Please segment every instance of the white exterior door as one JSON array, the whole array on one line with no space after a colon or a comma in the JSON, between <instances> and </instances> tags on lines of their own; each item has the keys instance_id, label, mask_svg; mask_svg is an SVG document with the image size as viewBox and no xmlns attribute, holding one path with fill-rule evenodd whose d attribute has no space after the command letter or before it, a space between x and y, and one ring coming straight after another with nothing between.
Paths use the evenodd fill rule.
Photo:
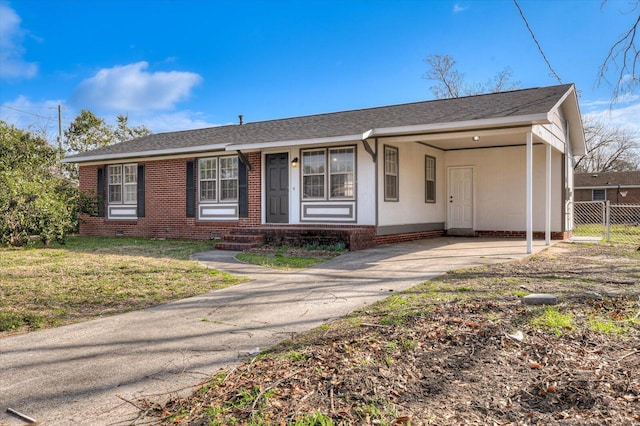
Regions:
<instances>
[{"instance_id":1,"label":"white exterior door","mask_svg":"<svg viewBox=\"0 0 640 426\"><path fill-rule=\"evenodd\" d=\"M473 229L473 167L454 167L449 169L448 192L448 228L454 228Z\"/></svg>"}]
</instances>

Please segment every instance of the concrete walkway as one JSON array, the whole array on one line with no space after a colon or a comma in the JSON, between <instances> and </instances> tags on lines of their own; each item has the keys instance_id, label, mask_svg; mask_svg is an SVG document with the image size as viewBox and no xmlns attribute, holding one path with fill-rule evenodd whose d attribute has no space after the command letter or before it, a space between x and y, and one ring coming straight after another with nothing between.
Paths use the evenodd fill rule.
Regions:
<instances>
[{"instance_id":1,"label":"concrete walkway","mask_svg":"<svg viewBox=\"0 0 640 426\"><path fill-rule=\"evenodd\" d=\"M248 276L252 281L222 290L148 309L67 326L0 339L0 425L19 425L24 423L4 412L10 407L47 425L102 425L131 424L137 417L136 409L121 398L132 401L142 396L161 402L171 395L186 394L221 368L231 366L249 355L265 349L295 334L312 328L388 296L391 291L399 291L453 269L526 258L525 241L486 239L441 238L384 246L345 254L315 267L295 272L275 271L235 261L233 252L210 251L192 256L212 268ZM534 253L544 248L543 242L534 241Z\"/></svg>"}]
</instances>

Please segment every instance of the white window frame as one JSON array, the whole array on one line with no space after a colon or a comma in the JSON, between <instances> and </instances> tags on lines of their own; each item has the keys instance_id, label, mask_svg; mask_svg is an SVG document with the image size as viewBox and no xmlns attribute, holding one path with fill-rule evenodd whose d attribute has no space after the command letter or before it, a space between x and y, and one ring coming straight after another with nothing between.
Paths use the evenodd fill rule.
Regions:
<instances>
[{"instance_id":1,"label":"white window frame","mask_svg":"<svg viewBox=\"0 0 640 426\"><path fill-rule=\"evenodd\" d=\"M606 201L606 189L592 189L592 201ZM599 191L597 192L602 194L601 198L600 196L596 197L596 191Z\"/></svg>"},{"instance_id":2,"label":"white window frame","mask_svg":"<svg viewBox=\"0 0 640 426\"><path fill-rule=\"evenodd\" d=\"M239 162L238 156L225 156L219 157L218 164L218 175L219 187L218 194L220 202L237 202L238 200L239 189L238 180L239 175L238 160ZM225 195L225 191L229 191L229 188L223 188L224 183L235 182L235 196L230 197ZM225 175L225 171L230 171L231 175ZM231 167L227 164L223 167L223 163L231 163Z\"/></svg>"},{"instance_id":3,"label":"white window frame","mask_svg":"<svg viewBox=\"0 0 640 426\"><path fill-rule=\"evenodd\" d=\"M399 149L396 147L384 145L384 201L390 201L394 202L399 201ZM387 180L392 177L395 178L394 190L395 194L390 194L388 191L389 186ZM395 156L395 159L388 159L388 155L392 154Z\"/></svg>"},{"instance_id":4,"label":"white window frame","mask_svg":"<svg viewBox=\"0 0 640 426\"><path fill-rule=\"evenodd\" d=\"M356 167L355 154L355 146L347 146L345 147L334 147L328 149L327 157L328 166L327 168L328 176L326 188L328 191L329 199L352 200L355 198L355 171ZM342 176L346 176L346 180L345 182L346 186L350 186L350 191L345 191L350 193L350 195L334 195L334 191L332 179L333 176ZM337 164L332 157L332 153L350 153L352 158L350 165L346 163L347 170L338 170L333 167Z\"/></svg>"},{"instance_id":5,"label":"white window frame","mask_svg":"<svg viewBox=\"0 0 640 426\"><path fill-rule=\"evenodd\" d=\"M303 201L344 200L355 200L357 187L356 177L357 153L356 146L352 145L326 148L316 148L301 150L300 155L302 159L301 174L301 197ZM331 177L339 175L344 175L348 176L346 180L351 182L351 195L332 195ZM331 163L331 152L345 151L351 152L352 156L351 166L346 168L349 170L335 170ZM307 196L305 193L305 177L322 176L323 192L322 196ZM320 153L323 155L323 172L307 173L305 163L305 154Z\"/></svg>"},{"instance_id":6,"label":"white window frame","mask_svg":"<svg viewBox=\"0 0 640 426\"><path fill-rule=\"evenodd\" d=\"M227 203L238 202L239 192L239 180L238 182L239 173L238 156L218 156L214 157L198 158L198 199L201 204L215 203ZM222 191L223 183L235 182L235 197L223 197ZM214 197L203 197L202 186L202 182L213 182ZM222 167L222 163L228 161L235 163L235 167L225 167L225 170L231 170L231 175L223 175ZM204 170L210 170L213 169L213 175L205 176L204 179L202 174ZM202 168L205 163L213 164L213 167Z\"/></svg>"},{"instance_id":7,"label":"white window frame","mask_svg":"<svg viewBox=\"0 0 640 426\"><path fill-rule=\"evenodd\" d=\"M425 203L435 203L437 198L436 175L436 158L432 156L426 155L425 158ZM429 189L431 183L433 193L431 199L429 196Z\"/></svg>"},{"instance_id":8,"label":"white window frame","mask_svg":"<svg viewBox=\"0 0 640 426\"><path fill-rule=\"evenodd\" d=\"M112 164L107 166L107 172L108 176L107 181L107 192L108 204L115 205L137 205L137 163L128 163L126 164ZM111 187L119 187L119 199L112 199ZM120 179L113 181L116 176ZM114 173L117 169L118 173Z\"/></svg>"}]
</instances>

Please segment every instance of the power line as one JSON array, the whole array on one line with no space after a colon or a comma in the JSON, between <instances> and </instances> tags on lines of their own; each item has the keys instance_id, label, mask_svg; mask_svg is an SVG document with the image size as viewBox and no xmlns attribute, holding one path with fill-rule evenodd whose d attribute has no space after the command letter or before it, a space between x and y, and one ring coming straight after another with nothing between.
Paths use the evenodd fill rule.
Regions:
<instances>
[{"instance_id":1,"label":"power line","mask_svg":"<svg viewBox=\"0 0 640 426\"><path fill-rule=\"evenodd\" d=\"M6 105L0 105L0 107L1 107L13 110L22 113L34 116L40 118L49 120L55 118L54 116L45 116L27 111L22 110L17 108Z\"/></svg>"},{"instance_id":2,"label":"power line","mask_svg":"<svg viewBox=\"0 0 640 426\"><path fill-rule=\"evenodd\" d=\"M554 70L542 49L540 44L536 38L526 18L525 17L523 12L519 5L517 0L513 0L515 5L517 8L529 32L539 51L551 72L551 75L557 79L560 84L562 84L562 81L558 74Z\"/></svg>"}]
</instances>

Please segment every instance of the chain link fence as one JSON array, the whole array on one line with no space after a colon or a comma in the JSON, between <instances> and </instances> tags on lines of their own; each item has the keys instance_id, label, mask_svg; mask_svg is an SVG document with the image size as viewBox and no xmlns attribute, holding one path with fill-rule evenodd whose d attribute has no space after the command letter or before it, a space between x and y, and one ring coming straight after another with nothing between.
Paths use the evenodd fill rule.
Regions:
<instances>
[{"instance_id":1,"label":"chain link fence","mask_svg":"<svg viewBox=\"0 0 640 426\"><path fill-rule=\"evenodd\" d=\"M570 213L573 220L573 241L602 241L633 244L640 244L640 204L610 204L610 202L592 202L586 201L570 203L569 208L573 210Z\"/></svg>"}]
</instances>

